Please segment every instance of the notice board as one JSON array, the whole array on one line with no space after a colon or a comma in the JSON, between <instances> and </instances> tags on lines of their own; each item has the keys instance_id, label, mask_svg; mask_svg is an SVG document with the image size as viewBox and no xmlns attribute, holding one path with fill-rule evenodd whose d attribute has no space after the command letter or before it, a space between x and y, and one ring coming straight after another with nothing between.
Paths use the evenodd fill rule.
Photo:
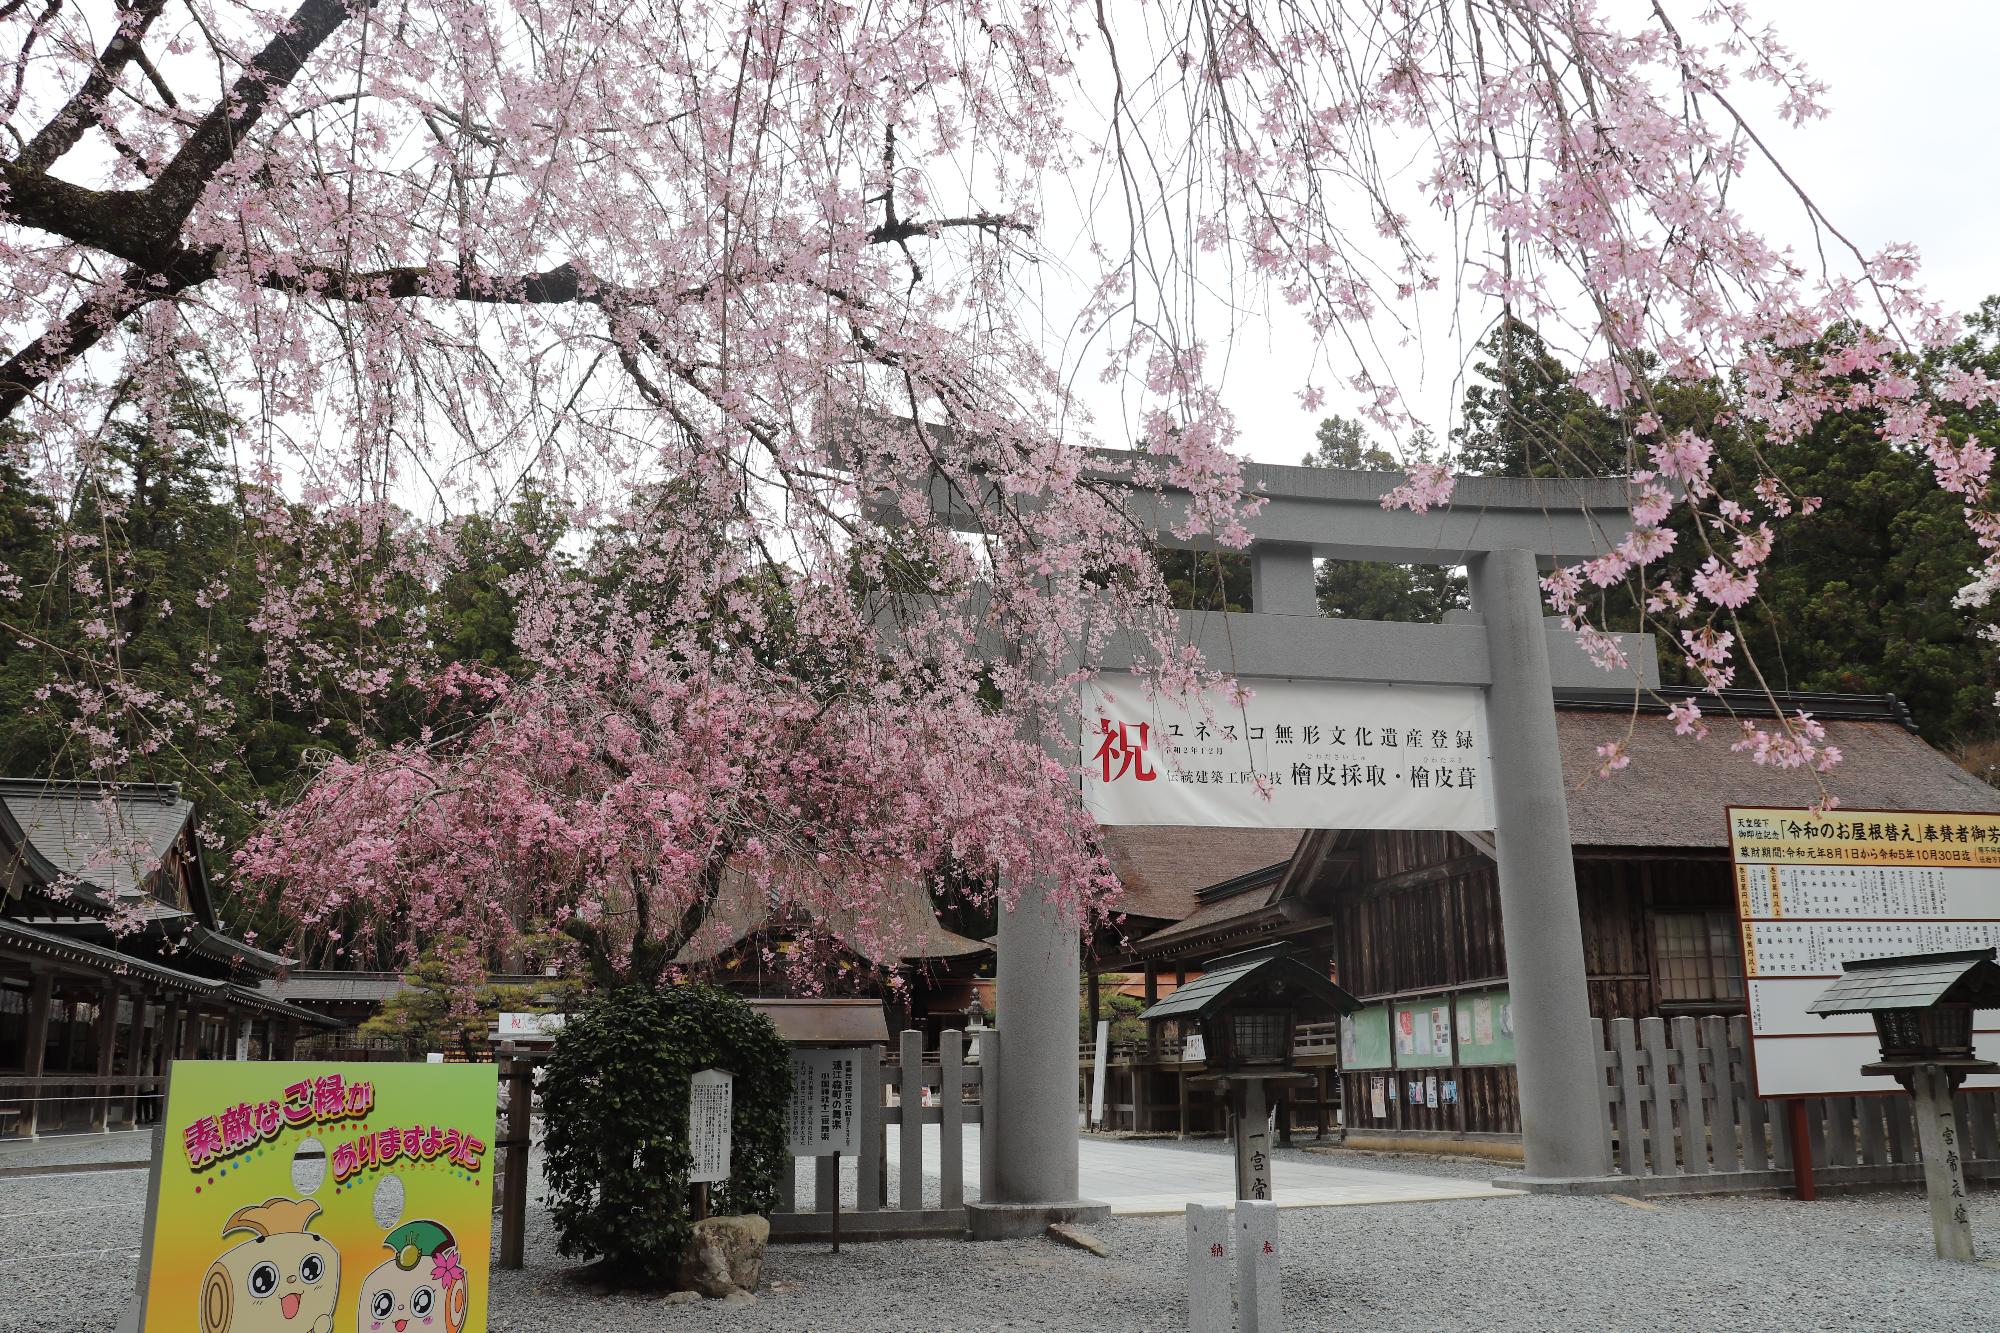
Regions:
<instances>
[{"instance_id":1,"label":"notice board","mask_svg":"<svg viewBox=\"0 0 2000 1333\"><path fill-rule=\"evenodd\" d=\"M1515 1062L1514 1039L1510 994L1505 988L1462 995L1456 997L1459 1062L1463 1065L1487 1065L1510 1064Z\"/></svg>"},{"instance_id":2,"label":"notice board","mask_svg":"<svg viewBox=\"0 0 2000 1333\"><path fill-rule=\"evenodd\" d=\"M1446 1067L1454 1064L1451 1000L1446 996L1437 996L1413 1002L1399 1002L1391 1006L1391 1036L1396 1055L1396 1066L1400 1069Z\"/></svg>"},{"instance_id":3,"label":"notice board","mask_svg":"<svg viewBox=\"0 0 2000 1333\"><path fill-rule=\"evenodd\" d=\"M1840 974L1843 961L2000 945L2000 815L1934 812L1729 807L1728 815L1758 1096L1777 1097L1901 1092L1891 1078L1861 1076L1860 1066L1880 1056L1872 1021L1866 1014L1820 1018L1806 1009ZM1984 1059L2000 1059L2000 1017L1986 1012L1975 1017L1975 1050ZM1969 1088L2000 1088L2000 1075L1968 1079Z\"/></svg>"},{"instance_id":4,"label":"notice board","mask_svg":"<svg viewBox=\"0 0 2000 1333\"><path fill-rule=\"evenodd\" d=\"M1375 1005L1342 1017L1342 1067L1350 1070L1383 1069L1391 1066L1390 1018L1387 1006Z\"/></svg>"}]
</instances>

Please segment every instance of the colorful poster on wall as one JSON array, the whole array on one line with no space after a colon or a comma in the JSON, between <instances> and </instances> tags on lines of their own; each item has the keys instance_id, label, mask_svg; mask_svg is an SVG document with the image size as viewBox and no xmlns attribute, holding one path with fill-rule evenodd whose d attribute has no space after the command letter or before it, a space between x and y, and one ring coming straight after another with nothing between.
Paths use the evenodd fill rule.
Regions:
<instances>
[{"instance_id":1,"label":"colorful poster on wall","mask_svg":"<svg viewBox=\"0 0 2000 1333\"><path fill-rule=\"evenodd\" d=\"M1409 1010L1402 1010L1396 1014L1397 1049L1400 1054L1407 1055L1414 1053L1414 1016Z\"/></svg>"},{"instance_id":2,"label":"colorful poster on wall","mask_svg":"<svg viewBox=\"0 0 2000 1333\"><path fill-rule=\"evenodd\" d=\"M480 1064L174 1061L152 1178L139 1289L142 1330L155 1333L484 1333L487 1321L497 1069Z\"/></svg>"}]
</instances>

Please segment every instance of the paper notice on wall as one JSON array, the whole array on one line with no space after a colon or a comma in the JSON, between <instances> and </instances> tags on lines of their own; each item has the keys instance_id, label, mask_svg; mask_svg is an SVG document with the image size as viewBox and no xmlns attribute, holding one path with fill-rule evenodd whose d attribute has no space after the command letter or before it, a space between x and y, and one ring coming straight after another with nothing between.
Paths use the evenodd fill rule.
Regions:
<instances>
[{"instance_id":1,"label":"paper notice on wall","mask_svg":"<svg viewBox=\"0 0 2000 1333\"><path fill-rule=\"evenodd\" d=\"M1457 1084L1455 1080L1445 1080L1441 1085L1441 1101L1443 1105L1454 1105L1457 1101Z\"/></svg>"},{"instance_id":2,"label":"paper notice on wall","mask_svg":"<svg viewBox=\"0 0 2000 1333\"><path fill-rule=\"evenodd\" d=\"M1469 1044L1473 1038L1472 1013L1470 1007L1460 1007L1457 1011L1457 1031L1458 1039L1461 1045Z\"/></svg>"},{"instance_id":3,"label":"paper notice on wall","mask_svg":"<svg viewBox=\"0 0 2000 1333\"><path fill-rule=\"evenodd\" d=\"M1474 1000L1472 1008L1473 1018L1473 1039L1476 1044L1482 1046L1492 1045L1494 1038L1493 1003L1490 997L1481 997Z\"/></svg>"},{"instance_id":4,"label":"paper notice on wall","mask_svg":"<svg viewBox=\"0 0 2000 1333\"><path fill-rule=\"evenodd\" d=\"M1386 1088L1387 1078L1380 1076L1371 1078L1371 1108L1373 1117L1379 1119L1385 1118L1387 1097Z\"/></svg>"},{"instance_id":5,"label":"paper notice on wall","mask_svg":"<svg viewBox=\"0 0 2000 1333\"><path fill-rule=\"evenodd\" d=\"M1432 1007L1430 1014L1433 1038L1432 1045L1434 1054L1449 1057L1452 1051L1450 1009L1444 1006Z\"/></svg>"},{"instance_id":6,"label":"paper notice on wall","mask_svg":"<svg viewBox=\"0 0 2000 1333\"><path fill-rule=\"evenodd\" d=\"M1439 1105L1439 1081L1436 1075L1427 1075L1425 1081L1425 1105L1433 1109Z\"/></svg>"},{"instance_id":7,"label":"paper notice on wall","mask_svg":"<svg viewBox=\"0 0 2000 1333\"><path fill-rule=\"evenodd\" d=\"M1413 1053L1419 1055L1431 1055L1433 1048L1433 1036L1432 1027L1426 1014L1419 1022L1419 1015L1406 1012L1401 1016L1403 1022L1410 1024L1413 1030Z\"/></svg>"},{"instance_id":8,"label":"paper notice on wall","mask_svg":"<svg viewBox=\"0 0 2000 1333\"><path fill-rule=\"evenodd\" d=\"M1415 1026L1413 1012L1405 1010L1396 1013L1398 1051L1403 1055L1415 1053L1414 1038Z\"/></svg>"},{"instance_id":9,"label":"paper notice on wall","mask_svg":"<svg viewBox=\"0 0 2000 1333\"><path fill-rule=\"evenodd\" d=\"M1499 1007L1499 1028L1502 1035L1511 1038L1514 1034L1511 1012L1511 1002L1503 1002Z\"/></svg>"}]
</instances>

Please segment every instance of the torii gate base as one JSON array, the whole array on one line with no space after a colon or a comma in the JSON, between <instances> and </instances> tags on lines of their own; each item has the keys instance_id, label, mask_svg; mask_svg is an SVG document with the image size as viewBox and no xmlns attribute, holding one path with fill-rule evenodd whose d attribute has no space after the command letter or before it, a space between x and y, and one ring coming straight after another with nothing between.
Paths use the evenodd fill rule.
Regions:
<instances>
[{"instance_id":1,"label":"torii gate base","mask_svg":"<svg viewBox=\"0 0 2000 1333\"><path fill-rule=\"evenodd\" d=\"M1051 1223L1099 1221L1109 1216L1107 1204L1079 1198L1077 1081L1079 1072L1076 981L1080 965L1078 929L1062 917L1033 886L1023 886L1014 910L1000 914L995 1022L1000 1034L1000 1079L981 1093L989 1111L982 1109L981 1136L994 1135L990 1148L982 1142L982 1164L992 1151L992 1172L982 1172L982 1200L968 1205L968 1225L975 1241L1041 1235Z\"/></svg>"},{"instance_id":2,"label":"torii gate base","mask_svg":"<svg viewBox=\"0 0 2000 1333\"><path fill-rule=\"evenodd\" d=\"M1609 1142L1597 1088L1602 1076L1590 1036L1585 964L1553 698L1554 683L1603 685L1606 679L1565 634L1545 621L1538 578L1544 563L1589 557L1617 544L1630 524L1623 483L1462 477L1453 506L1424 515L1382 510L1379 497L1401 479L1389 474L1251 465L1245 483L1268 502L1252 521L1253 613L1185 616L1188 635L1214 663L1243 676L1451 685L1486 688L1499 889L1514 1026L1528 1188L1585 1192L1610 1173ZM1052 1221L1103 1216L1104 1206L1077 1198L1077 934L1026 887L1016 908L1000 918L997 1013L1000 1077L982 1133L995 1135L993 1164L970 1220L975 1238L1035 1234ZM1473 614L1436 626L1325 620L1318 615L1313 586L1315 557L1466 565L1470 575ZM1635 685L1659 683L1649 637L1623 635ZM1178 516L1170 496L1152 523L1165 542Z\"/></svg>"}]
</instances>

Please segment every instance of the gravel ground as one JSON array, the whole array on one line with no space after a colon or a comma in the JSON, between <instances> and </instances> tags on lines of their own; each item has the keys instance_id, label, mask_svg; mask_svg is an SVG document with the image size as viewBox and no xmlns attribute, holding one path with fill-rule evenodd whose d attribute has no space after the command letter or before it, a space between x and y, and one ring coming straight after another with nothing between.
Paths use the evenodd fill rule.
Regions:
<instances>
[{"instance_id":1,"label":"gravel ground","mask_svg":"<svg viewBox=\"0 0 2000 1333\"><path fill-rule=\"evenodd\" d=\"M1973 1209L1984 1265L1947 1267L1932 1258L1924 1201L1913 1190L1796 1202L1765 1198L1658 1200L1639 1206L1610 1199L1542 1197L1289 1210L1280 1214L1288 1321L1293 1330L1580 1329L1965 1329L1993 1327L2000 1302L2000 1195L1979 1193ZM544 1213L531 1208L527 1270L496 1275L491 1326L502 1333L675 1329L853 1333L902 1328L932 1333L990 1330L1174 1330L1182 1327L1183 1222L1176 1218L1117 1218L1092 1229L1113 1251L1106 1260L1037 1240L978 1245L941 1241L846 1245L837 1259L822 1244L774 1247L760 1298L750 1307L670 1306L652 1297L594 1297L564 1280ZM110 1330L131 1298L146 1174L139 1170L0 1180L0 1330ZM1342 1152L1357 1167L1501 1177L1503 1168Z\"/></svg>"},{"instance_id":2,"label":"gravel ground","mask_svg":"<svg viewBox=\"0 0 2000 1333\"><path fill-rule=\"evenodd\" d=\"M0 1170L62 1166L150 1162L156 1130L151 1129L45 1136L32 1143L22 1139L0 1140Z\"/></svg>"}]
</instances>

